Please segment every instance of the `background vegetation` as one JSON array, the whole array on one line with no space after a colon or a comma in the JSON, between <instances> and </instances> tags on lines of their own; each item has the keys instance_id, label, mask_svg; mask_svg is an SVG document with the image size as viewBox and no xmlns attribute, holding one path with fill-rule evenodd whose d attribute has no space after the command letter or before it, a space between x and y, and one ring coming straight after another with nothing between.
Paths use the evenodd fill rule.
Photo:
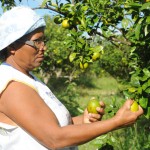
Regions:
<instances>
[{"instance_id":1,"label":"background vegetation","mask_svg":"<svg viewBox=\"0 0 150 150\"><path fill-rule=\"evenodd\" d=\"M150 10L149 8L150 4L149 0L88 0L73 0L59 1L43 0L42 4L37 8L32 9L47 9L56 13L54 16L45 15L47 26L45 33L47 40L47 50L45 54L45 59L41 67L33 71L52 89L52 90L57 96L64 103L71 113L73 115L81 114L88 101L91 97L96 97L105 101L106 105L106 114L103 119L109 118L114 115L123 102L128 98L133 98L144 108L144 114L133 127L118 130L99 137L95 140L79 147L82 150L91 150L97 149L102 150L109 150L113 149L118 150L146 150L150 149L149 138L150 94L150 58L149 60L150 52L149 46L150 40L149 36L150 26ZM16 1L12 0L0 0L4 11L16 5Z\"/></svg>"}]
</instances>

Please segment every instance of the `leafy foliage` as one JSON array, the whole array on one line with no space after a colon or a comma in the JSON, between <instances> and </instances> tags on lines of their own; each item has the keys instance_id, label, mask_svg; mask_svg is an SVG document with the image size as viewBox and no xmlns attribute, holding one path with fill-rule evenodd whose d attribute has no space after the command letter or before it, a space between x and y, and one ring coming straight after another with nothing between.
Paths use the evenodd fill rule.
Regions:
<instances>
[{"instance_id":1,"label":"leafy foliage","mask_svg":"<svg viewBox=\"0 0 150 150\"><path fill-rule=\"evenodd\" d=\"M99 35L101 38L106 39L116 46L116 48L123 49L123 45L128 45L127 56L125 52L120 53L116 59L118 59L118 66L120 66L121 60L125 63L127 69L120 72L124 73L126 70L127 79L130 71L131 79L137 75L135 71L139 68L141 70L146 69L149 71L149 47L149 26L150 22L149 13L149 7L150 3L146 1L142 1L136 0L137 1L130 0L126 1L122 0L116 1L102 0L86 0L80 1L76 0L72 1L67 0L65 4L60 3L56 0L57 7L57 12L63 16L63 18L68 20L70 25L69 29L71 37L65 42L68 42L68 46L72 47L72 52L70 57L71 63L76 63L81 61L90 63L94 62L92 59L92 53L91 49L95 49L97 45L93 46L88 40L89 38L93 40L96 35ZM141 90L133 94L128 98L133 98L140 102L140 105L145 109L145 115L149 118L150 113L149 110L149 93L147 88L143 88L141 94ZM45 6L49 9L52 5L52 1L47 1ZM99 51L101 53L106 52L110 55L104 46L104 51L103 49ZM107 66L107 59L100 64ZM149 77L148 77L143 84L148 84ZM111 54L113 58L118 55L116 50L115 55ZM78 20L78 24L74 23L75 18ZM115 64L110 68L115 70ZM140 78L144 77L144 74L140 74ZM143 101L147 101L145 105L143 106ZM111 67L114 62L112 58ZM122 60L120 56L124 56ZM133 83L132 85L133 89L134 87ZM147 95L143 94L147 92ZM109 71L111 70L107 68ZM142 98L142 104L141 102Z\"/></svg>"},{"instance_id":2,"label":"leafy foliage","mask_svg":"<svg viewBox=\"0 0 150 150\"><path fill-rule=\"evenodd\" d=\"M16 5L15 2L15 0L0 0L0 3L1 1L3 11L5 11L9 9L11 9L11 7ZM22 1L20 0L19 0L20 2Z\"/></svg>"},{"instance_id":3,"label":"leafy foliage","mask_svg":"<svg viewBox=\"0 0 150 150\"><path fill-rule=\"evenodd\" d=\"M59 98L69 107L68 99L72 100L73 105L76 109L79 106L73 101L78 95L75 90L76 84L70 82L72 79L77 77L81 73L85 73L92 69L98 75L103 73L103 71L107 71L115 77L120 77L126 79L128 82L130 78L130 84L124 92L125 98L131 98L136 100L144 109L145 116L150 119L150 58L149 60L150 52L150 40L149 36L150 26L150 4L149 0L75 0L66 0L65 4L60 1L55 0L55 2L51 0L43 0L40 9L46 9L58 13L53 19L48 16L45 17L48 27L45 33L48 40L47 46L48 48L45 60L39 70L35 70L45 75L47 82L52 80L49 75L62 76L70 79L65 81L66 85L64 88L62 93L60 92ZM143 122L139 125L143 128L135 127L130 130L125 130L122 135L134 140L139 149L149 149L149 143L142 143L149 128L147 124L147 129L145 132L145 125ZM132 141L125 139L124 145L121 145L122 139L118 136L119 141L115 139L113 135L109 135L106 139L106 145L102 144L104 148L113 146L117 143L116 147L119 146L129 149L135 147L129 147L129 141L132 146ZM15 0L9 0L7 1L1 0L2 4L3 10L9 9L15 4ZM61 23L66 19L68 24L66 29ZM92 59L94 54L98 52L100 56L96 59ZM114 115L116 108L114 111L114 105L109 114ZM140 131L144 133L142 137L137 135L137 131ZM88 68L84 67L84 63L88 63ZM98 145L102 140L103 139L98 139ZM54 20L55 24L51 21ZM55 84L51 85L57 85L56 81ZM131 132L135 129L135 132ZM72 112L75 116L74 112Z\"/></svg>"},{"instance_id":4,"label":"leafy foliage","mask_svg":"<svg viewBox=\"0 0 150 150\"><path fill-rule=\"evenodd\" d=\"M85 69L84 64L86 63L90 64L96 61L92 59L92 57L96 50L100 55L104 55L105 53L110 55L104 45L99 45L99 43L94 42L96 35L100 36L102 40L105 39L111 42L115 47L114 49L115 55L110 54L112 57L118 56L115 59L118 60L117 66L122 66L120 56L123 56L123 60L126 64L125 65L126 69L120 72L128 76L125 78L131 77L131 87L127 89L126 94L128 93L128 97L136 100L145 110L145 115L148 119L150 115L149 106L150 108L149 89L149 77L145 77L150 70L149 68L150 62L149 56L150 54L150 44L149 46L150 40L149 36L150 26L150 16L149 18L150 9L149 8L150 4L149 0L117 0L119 1L111 0L67 0L64 4L60 1L44 0L41 5L40 9L48 9L57 13L58 20L57 24L61 23L65 20L67 20L67 29L64 27L67 33L62 46L66 51L60 54L61 47L59 47L57 51L60 53L51 58L56 61L52 62L48 61L49 57L47 57L44 67L49 71L49 66L58 66L57 61L63 63L60 65L66 72L71 73L78 72L79 65L84 71ZM15 5L15 2L11 0L9 1L1 1L3 7L9 8L9 6ZM127 56L125 52L121 53L117 56L117 53L118 49L124 49L124 45L127 45ZM108 69L106 61L107 61L106 56L104 60L101 64L105 66L105 68L111 72L111 69ZM112 58L111 67L112 69L117 72L115 66L113 59ZM133 84L133 80L135 78L139 81L138 85ZM134 92L130 92L132 88L136 90ZM53 62L56 65L52 65ZM128 70L130 73L129 75Z\"/></svg>"}]
</instances>

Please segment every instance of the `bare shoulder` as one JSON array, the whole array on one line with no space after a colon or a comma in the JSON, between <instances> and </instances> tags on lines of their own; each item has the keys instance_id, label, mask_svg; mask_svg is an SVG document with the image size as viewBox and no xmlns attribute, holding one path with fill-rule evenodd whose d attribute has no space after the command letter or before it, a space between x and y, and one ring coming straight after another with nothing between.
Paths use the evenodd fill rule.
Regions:
<instances>
[{"instance_id":1,"label":"bare shoulder","mask_svg":"<svg viewBox=\"0 0 150 150\"><path fill-rule=\"evenodd\" d=\"M1 95L0 100L1 105L0 106L0 110L5 113L5 111L6 111L8 107L10 111L11 108L15 108L15 106L19 106L19 104L22 108L23 107L22 105L25 101L28 102L26 101L32 102L28 100L34 100L34 96L35 96L39 97L36 91L29 86L26 85L22 83L14 81L11 81L7 86L4 91L3 91Z\"/></svg>"},{"instance_id":2,"label":"bare shoulder","mask_svg":"<svg viewBox=\"0 0 150 150\"><path fill-rule=\"evenodd\" d=\"M19 82L13 81L14 82L10 82L10 83L5 90L1 95L0 102L0 111L10 118L13 121L17 124L21 126L27 130L34 130L35 126L43 127L53 123L58 126L58 122L54 114L51 110L45 103L43 100L35 90L29 86L25 84ZM37 122L36 123L36 124L33 123Z\"/></svg>"}]
</instances>

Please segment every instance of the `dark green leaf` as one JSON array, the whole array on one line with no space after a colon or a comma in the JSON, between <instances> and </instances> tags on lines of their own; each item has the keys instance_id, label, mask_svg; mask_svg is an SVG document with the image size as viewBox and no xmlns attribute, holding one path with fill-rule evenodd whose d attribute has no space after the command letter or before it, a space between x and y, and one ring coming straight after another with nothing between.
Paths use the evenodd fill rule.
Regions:
<instances>
[{"instance_id":1,"label":"dark green leaf","mask_svg":"<svg viewBox=\"0 0 150 150\"><path fill-rule=\"evenodd\" d=\"M141 24L137 24L135 30L135 36L138 41L140 37L140 34Z\"/></svg>"},{"instance_id":2,"label":"dark green leaf","mask_svg":"<svg viewBox=\"0 0 150 150\"><path fill-rule=\"evenodd\" d=\"M145 92L149 94L150 94L150 87L146 89Z\"/></svg>"},{"instance_id":3,"label":"dark green leaf","mask_svg":"<svg viewBox=\"0 0 150 150\"><path fill-rule=\"evenodd\" d=\"M140 10L149 9L150 9L150 2L143 4Z\"/></svg>"},{"instance_id":4,"label":"dark green leaf","mask_svg":"<svg viewBox=\"0 0 150 150\"><path fill-rule=\"evenodd\" d=\"M139 103L141 107L146 108L148 103L148 98L145 98L143 97L139 99Z\"/></svg>"},{"instance_id":5,"label":"dark green leaf","mask_svg":"<svg viewBox=\"0 0 150 150\"><path fill-rule=\"evenodd\" d=\"M147 82L142 85L142 89L145 91L148 86L148 83Z\"/></svg>"},{"instance_id":6,"label":"dark green leaf","mask_svg":"<svg viewBox=\"0 0 150 150\"><path fill-rule=\"evenodd\" d=\"M150 77L150 71L146 68L145 69L144 67L143 72L147 77Z\"/></svg>"}]
</instances>

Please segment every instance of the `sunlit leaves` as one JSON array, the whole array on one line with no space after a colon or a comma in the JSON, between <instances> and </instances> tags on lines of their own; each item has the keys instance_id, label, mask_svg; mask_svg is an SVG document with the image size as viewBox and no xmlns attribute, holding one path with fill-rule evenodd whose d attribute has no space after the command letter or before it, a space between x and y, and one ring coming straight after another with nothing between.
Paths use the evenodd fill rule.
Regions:
<instances>
[{"instance_id":1,"label":"sunlit leaves","mask_svg":"<svg viewBox=\"0 0 150 150\"><path fill-rule=\"evenodd\" d=\"M127 29L129 26L131 22L130 19L126 18L125 17L122 21L122 27L125 29Z\"/></svg>"},{"instance_id":2,"label":"sunlit leaves","mask_svg":"<svg viewBox=\"0 0 150 150\"><path fill-rule=\"evenodd\" d=\"M141 97L139 100L139 104L144 108L146 109L148 104L148 98Z\"/></svg>"},{"instance_id":3,"label":"sunlit leaves","mask_svg":"<svg viewBox=\"0 0 150 150\"><path fill-rule=\"evenodd\" d=\"M41 6L42 7L46 7L44 6L48 3L46 2L51 2L51 0L43 0Z\"/></svg>"},{"instance_id":4,"label":"sunlit leaves","mask_svg":"<svg viewBox=\"0 0 150 150\"><path fill-rule=\"evenodd\" d=\"M147 104L146 98L148 98L150 93L150 63L149 59L150 53L150 12L150 2L141 1L139 0L135 1L131 0L126 1L122 0L115 1L105 0L88 0L76 1L66 0L64 4L60 1L56 0L52 1L58 5L57 10L51 0L43 0L42 7L49 6L46 8L50 9L51 7L61 16L60 23L65 19L69 20L70 28L66 29L67 31L61 29L61 34L55 30L56 34L52 29L57 24L48 29L47 36L50 40L53 39L52 42L48 42L48 51L46 57L45 64L51 64L53 63L55 67L59 65L66 71L70 70L74 67L79 67L79 63L82 62L82 64L87 63L91 63L95 62L92 59L93 53L97 52L103 54L107 45L101 45L103 40L110 41L114 45L122 50L123 49L123 45L127 45L130 52L128 56L124 51L122 58L114 58L118 59L118 63L122 63L120 61L125 65L130 72L126 72L126 76L132 75L130 85L128 88L129 93L131 93L131 97L139 100L141 105L146 109L146 116L149 112L149 103ZM111 63L108 70L115 70L115 67L110 67L114 62L113 57L118 55L111 49L116 55L109 54L106 62L104 60L105 66L109 60ZM102 42L95 42L94 40L97 35ZM9 0L10 4L15 5L14 0ZM7 6L5 0L5 4L3 0L2 6ZM65 62L63 66L60 65L62 63ZM103 62L100 63L104 66ZM59 40L60 46L58 43ZM93 45L91 44L93 41ZM70 64L70 68L68 67Z\"/></svg>"},{"instance_id":5,"label":"sunlit leaves","mask_svg":"<svg viewBox=\"0 0 150 150\"><path fill-rule=\"evenodd\" d=\"M137 100L142 107L147 111L145 111L145 115L148 119L150 116L148 109L149 108L148 104L149 98L148 99L150 92L150 70L146 68L142 69L141 71L141 69L137 69L135 73L132 75L130 83L131 86L129 87L128 88L126 92L123 93L130 98L133 98Z\"/></svg>"},{"instance_id":6,"label":"sunlit leaves","mask_svg":"<svg viewBox=\"0 0 150 150\"><path fill-rule=\"evenodd\" d=\"M71 63L76 57L76 53L72 53L69 55L69 59Z\"/></svg>"}]
</instances>

